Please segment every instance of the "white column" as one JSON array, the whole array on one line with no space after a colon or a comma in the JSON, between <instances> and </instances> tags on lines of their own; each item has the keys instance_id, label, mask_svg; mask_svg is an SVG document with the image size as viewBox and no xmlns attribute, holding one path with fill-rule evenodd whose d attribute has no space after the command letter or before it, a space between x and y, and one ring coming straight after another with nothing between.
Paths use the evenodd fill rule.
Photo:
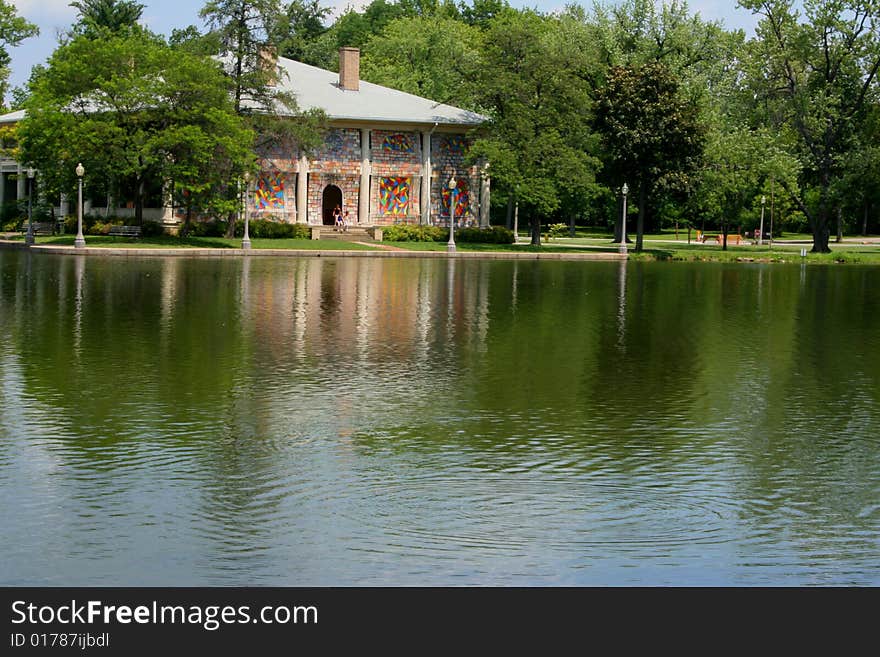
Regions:
<instances>
[{"instance_id":1,"label":"white column","mask_svg":"<svg viewBox=\"0 0 880 657\"><path fill-rule=\"evenodd\" d=\"M25 179L26 175L22 168L20 164L17 167L17 172L18 176L17 181L17 199L21 200L25 199L26 195L26 181Z\"/></svg>"},{"instance_id":2,"label":"white column","mask_svg":"<svg viewBox=\"0 0 880 657\"><path fill-rule=\"evenodd\" d=\"M481 228L488 228L490 224L490 178L487 163L481 169L480 205L479 208L479 224Z\"/></svg>"},{"instance_id":3,"label":"white column","mask_svg":"<svg viewBox=\"0 0 880 657\"><path fill-rule=\"evenodd\" d=\"M371 164L370 133L369 129L361 128L361 168L357 222L363 225L367 225L371 224L369 215L370 207L370 186Z\"/></svg>"},{"instance_id":4,"label":"white column","mask_svg":"<svg viewBox=\"0 0 880 657\"><path fill-rule=\"evenodd\" d=\"M171 179L165 179L163 182L162 198L163 196L163 209L162 222L166 224L175 223L172 192L173 185Z\"/></svg>"},{"instance_id":5,"label":"white column","mask_svg":"<svg viewBox=\"0 0 880 657\"><path fill-rule=\"evenodd\" d=\"M60 199L60 204L59 211L61 219L63 219L68 215L70 211L69 206L69 202L66 194L61 192ZM2 196L0 196L0 203L2 203Z\"/></svg>"},{"instance_id":6,"label":"white column","mask_svg":"<svg viewBox=\"0 0 880 657\"><path fill-rule=\"evenodd\" d=\"M301 155L298 168L296 201L297 211L297 222L305 224L308 223L307 201L307 183L309 163L307 156Z\"/></svg>"},{"instance_id":7,"label":"white column","mask_svg":"<svg viewBox=\"0 0 880 657\"><path fill-rule=\"evenodd\" d=\"M423 130L422 135L422 170L420 199L421 211L421 223L426 225L431 223L431 176L432 172L431 149L431 133Z\"/></svg>"}]
</instances>

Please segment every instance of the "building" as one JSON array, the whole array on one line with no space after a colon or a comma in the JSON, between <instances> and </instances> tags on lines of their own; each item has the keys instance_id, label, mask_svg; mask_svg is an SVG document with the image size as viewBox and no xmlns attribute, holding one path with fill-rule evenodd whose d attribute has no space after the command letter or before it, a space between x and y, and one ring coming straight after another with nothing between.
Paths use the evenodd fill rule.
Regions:
<instances>
[{"instance_id":1,"label":"building","mask_svg":"<svg viewBox=\"0 0 880 657\"><path fill-rule=\"evenodd\" d=\"M257 153L260 172L250 182L245 207L250 217L308 224L314 226L333 224L332 211L338 205L348 217L348 223L365 227L382 226L400 222L448 225L450 208L450 179L455 181L457 225L489 225L490 182L487 167L464 162L472 131L487 119L479 114L360 80L359 71L360 52L353 48L341 48L339 74L281 57L277 58L277 87L293 95L301 109L321 108L328 116L328 127L322 147L308 157L293 144L271 144ZM165 208L145 208L144 217L172 224L182 221L182 211L171 207L171 194L164 194ZM124 217L131 208L112 208L113 200L108 198L105 208L89 207L85 210ZM18 174L20 166L14 161L2 161L0 171ZM16 112L0 117L0 125L20 121L23 112ZM69 209L63 199L58 210L63 217ZM23 196L23 185L18 181L16 191L19 199Z\"/></svg>"}]
</instances>

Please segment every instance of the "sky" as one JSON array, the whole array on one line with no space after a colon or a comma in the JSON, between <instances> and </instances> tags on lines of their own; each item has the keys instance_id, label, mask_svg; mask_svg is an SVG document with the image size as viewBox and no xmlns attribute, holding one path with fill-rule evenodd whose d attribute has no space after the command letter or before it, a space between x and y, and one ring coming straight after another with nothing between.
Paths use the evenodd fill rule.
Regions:
<instances>
[{"instance_id":1,"label":"sky","mask_svg":"<svg viewBox=\"0 0 880 657\"><path fill-rule=\"evenodd\" d=\"M9 50L12 58L10 81L10 87L22 86L27 82L32 66L45 62L55 48L58 33L72 25L77 11L68 5L71 0L5 0L17 8L17 13L40 27L40 35L26 40L19 46ZM168 35L173 29L194 25L203 28L198 15L206 0L139 0L145 6L143 21L152 31ZM706 20L721 20L726 27L752 30L756 22L749 12L737 7L735 0L692 0L688 3L692 11L699 12ZM527 6L546 12L562 9L567 0L509 0L511 5L517 7ZM358 8L367 4L369 0L325 0L320 4L332 7L338 13L350 5ZM586 6L592 6L592 0L579 0Z\"/></svg>"}]
</instances>

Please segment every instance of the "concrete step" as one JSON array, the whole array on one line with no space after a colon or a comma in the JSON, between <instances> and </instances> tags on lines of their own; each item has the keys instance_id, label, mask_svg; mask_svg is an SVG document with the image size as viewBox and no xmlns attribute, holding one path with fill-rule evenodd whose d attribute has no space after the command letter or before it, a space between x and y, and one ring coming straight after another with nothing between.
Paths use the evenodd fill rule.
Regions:
<instances>
[{"instance_id":1,"label":"concrete step","mask_svg":"<svg viewBox=\"0 0 880 657\"><path fill-rule=\"evenodd\" d=\"M366 228L362 227L349 227L345 230L335 229L331 226L323 226L320 232L320 239L334 239L346 241L374 241Z\"/></svg>"}]
</instances>

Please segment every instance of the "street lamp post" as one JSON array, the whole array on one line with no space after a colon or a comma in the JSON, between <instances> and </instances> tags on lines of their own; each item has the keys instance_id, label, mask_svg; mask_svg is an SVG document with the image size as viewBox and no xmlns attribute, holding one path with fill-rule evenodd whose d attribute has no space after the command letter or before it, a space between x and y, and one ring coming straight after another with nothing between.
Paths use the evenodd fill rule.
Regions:
<instances>
[{"instance_id":1,"label":"street lamp post","mask_svg":"<svg viewBox=\"0 0 880 657\"><path fill-rule=\"evenodd\" d=\"M629 189L625 181L621 189L623 201L621 229L621 240L619 246L619 254L627 254L627 247L626 242L627 238L626 233L627 207L627 196Z\"/></svg>"},{"instance_id":2,"label":"street lamp post","mask_svg":"<svg viewBox=\"0 0 880 657\"><path fill-rule=\"evenodd\" d=\"M82 230L83 200L83 176L85 171L82 164L79 162L75 170L78 180L78 196L77 215L78 219L77 224L77 234L74 243L74 248L83 248L86 246Z\"/></svg>"},{"instance_id":3,"label":"street lamp post","mask_svg":"<svg viewBox=\"0 0 880 657\"><path fill-rule=\"evenodd\" d=\"M761 201L761 215L759 232L758 239L758 244L759 246L763 244L764 230L763 232L764 220L764 215L766 200L766 196L762 194Z\"/></svg>"},{"instance_id":4,"label":"street lamp post","mask_svg":"<svg viewBox=\"0 0 880 657\"><path fill-rule=\"evenodd\" d=\"M244 233L241 247L243 250L247 250L251 249L251 241L249 237L249 214L247 210L247 197L250 179L250 173L245 171L244 178L244 196L243 194L242 204L244 216Z\"/></svg>"},{"instance_id":5,"label":"street lamp post","mask_svg":"<svg viewBox=\"0 0 880 657\"><path fill-rule=\"evenodd\" d=\"M28 227L25 240L25 242L29 247L35 243L35 238L32 217L32 206L33 184L35 173L34 167L29 167L27 170L28 186Z\"/></svg>"},{"instance_id":6,"label":"street lamp post","mask_svg":"<svg viewBox=\"0 0 880 657\"><path fill-rule=\"evenodd\" d=\"M447 253L456 253L456 246L454 238L454 230L456 207L456 197L455 193L457 184L453 175L449 181L448 186L450 193L450 217L449 228L450 226L449 239L447 245Z\"/></svg>"}]
</instances>

